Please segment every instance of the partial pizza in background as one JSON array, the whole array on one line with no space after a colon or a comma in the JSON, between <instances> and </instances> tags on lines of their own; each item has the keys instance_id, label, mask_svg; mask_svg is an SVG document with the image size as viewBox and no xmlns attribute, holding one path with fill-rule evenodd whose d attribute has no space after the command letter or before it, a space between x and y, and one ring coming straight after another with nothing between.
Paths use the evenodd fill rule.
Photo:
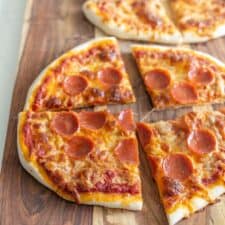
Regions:
<instances>
[{"instance_id":1,"label":"partial pizza in background","mask_svg":"<svg viewBox=\"0 0 225 225\"><path fill-rule=\"evenodd\" d=\"M162 43L168 43L175 44L180 43L181 39L181 34L170 19L166 12L161 1L157 0L93 0L89 0L84 3L83 7L83 11L86 17L96 26L100 28L108 34L124 39L133 40L138 40L155 42Z\"/></svg>"},{"instance_id":2,"label":"partial pizza in background","mask_svg":"<svg viewBox=\"0 0 225 225\"><path fill-rule=\"evenodd\" d=\"M134 45L132 48L132 52L147 90L151 98L154 107L158 109L164 109L170 107L176 107L188 105L225 102L225 64L208 54L186 48L177 47L177 48L159 46L143 45Z\"/></svg>"},{"instance_id":3,"label":"partial pizza in background","mask_svg":"<svg viewBox=\"0 0 225 225\"><path fill-rule=\"evenodd\" d=\"M18 152L21 164L33 177L63 198L77 203L84 204L99 205L116 208L122 208L134 210L140 210L142 207L141 183L138 166L139 164L138 149L138 145L135 133L135 125L132 112L129 110L124 110L117 116L105 111L93 112L83 111L78 113L70 111L50 112L51 111L39 112L21 112L19 116L18 129Z\"/></svg>"},{"instance_id":4,"label":"partial pizza in background","mask_svg":"<svg viewBox=\"0 0 225 225\"><path fill-rule=\"evenodd\" d=\"M139 139L146 154L151 168L152 174L157 184L162 202L170 225L172 225L184 218L188 217L197 211L212 203L225 192L225 127L225 115L218 111L204 111L200 112L191 112L175 120L167 121L161 121L154 123L138 123L137 128Z\"/></svg>"},{"instance_id":5,"label":"partial pizza in background","mask_svg":"<svg viewBox=\"0 0 225 225\"><path fill-rule=\"evenodd\" d=\"M90 106L102 105L120 103L131 103L135 101L135 97L123 62L121 56L118 44L116 38L100 38L88 42L74 48L57 59L43 70L33 83L29 90L24 110L40 111L49 110L64 110L80 108Z\"/></svg>"},{"instance_id":6,"label":"partial pizza in background","mask_svg":"<svg viewBox=\"0 0 225 225\"><path fill-rule=\"evenodd\" d=\"M225 4L223 0L158 0L87 0L83 6L83 11L88 20L108 34L124 39L135 40L172 44L178 44L182 42L187 43L194 43L201 42L220 37L225 35Z\"/></svg>"},{"instance_id":7,"label":"partial pizza in background","mask_svg":"<svg viewBox=\"0 0 225 225\"><path fill-rule=\"evenodd\" d=\"M225 35L225 4L224 0L171 0L170 5L172 13L175 23L182 34L182 38L183 42L188 43L192 43L201 42L220 37Z\"/></svg>"}]
</instances>

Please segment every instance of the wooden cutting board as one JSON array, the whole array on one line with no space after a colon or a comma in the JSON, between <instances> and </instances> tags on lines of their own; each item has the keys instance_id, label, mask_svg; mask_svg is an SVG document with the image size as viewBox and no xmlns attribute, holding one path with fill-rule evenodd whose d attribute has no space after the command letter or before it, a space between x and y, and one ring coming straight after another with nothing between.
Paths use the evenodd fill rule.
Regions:
<instances>
[{"instance_id":1,"label":"wooden cutting board","mask_svg":"<svg viewBox=\"0 0 225 225\"><path fill-rule=\"evenodd\" d=\"M144 205L142 212L133 212L125 210L108 209L100 207L82 206L65 201L41 185L27 173L20 165L17 154L16 137L17 115L23 108L25 99L29 86L42 69L54 59L75 46L92 38L96 35L96 30L84 17L81 11L82 0L28 0L27 4L22 35L21 50L18 73L13 95L2 168L0 178L0 225L7 225L104 225L166 225L167 223L159 198L156 186L151 177L147 163L143 153L140 154L141 166L140 165L143 188ZM135 63L128 51L129 42L120 42L127 70L131 77L131 81L137 98L137 103L127 106L109 106L113 112L117 112L123 108L130 107L135 111L136 119L139 120L144 118L150 121L154 121L173 118L191 109L187 108L178 110L156 111L149 113L152 109L150 100L146 93L142 82L139 77ZM225 199L193 215L190 219L181 221L178 225L221 225L225 224ZM225 38L221 38L204 44L194 45L189 47L210 53L225 62Z\"/></svg>"}]
</instances>

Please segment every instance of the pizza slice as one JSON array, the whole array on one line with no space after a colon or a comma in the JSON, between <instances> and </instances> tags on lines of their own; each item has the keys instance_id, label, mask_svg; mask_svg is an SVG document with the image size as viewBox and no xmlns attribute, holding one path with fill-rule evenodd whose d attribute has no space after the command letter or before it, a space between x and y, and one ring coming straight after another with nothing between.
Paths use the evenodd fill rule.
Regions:
<instances>
[{"instance_id":1,"label":"pizza slice","mask_svg":"<svg viewBox=\"0 0 225 225\"><path fill-rule=\"evenodd\" d=\"M175 120L167 121L162 121L154 123L137 123L137 129L140 141L149 161L152 174L157 184L161 199L170 225L172 225L202 209L207 205L212 203L225 192L225 114L218 111L208 111L206 112L191 112Z\"/></svg>"},{"instance_id":2,"label":"pizza slice","mask_svg":"<svg viewBox=\"0 0 225 225\"><path fill-rule=\"evenodd\" d=\"M205 53L192 50L187 48L177 47L176 48L160 46L136 45L132 47L132 51L147 90L150 96L154 107L160 109L171 107L176 107L188 105L223 102L225 99L225 88L224 84L225 78L225 64L213 57Z\"/></svg>"},{"instance_id":3,"label":"pizza slice","mask_svg":"<svg viewBox=\"0 0 225 225\"><path fill-rule=\"evenodd\" d=\"M175 44L179 43L181 38L181 34L170 19L166 12L166 8L160 1L156 0L98 0L89 0L84 3L83 7L83 11L88 20L101 29L107 33L118 37L123 39L134 40L150 41L162 43L168 43Z\"/></svg>"},{"instance_id":4,"label":"pizza slice","mask_svg":"<svg viewBox=\"0 0 225 225\"><path fill-rule=\"evenodd\" d=\"M133 118L132 110L124 110L117 116L105 111L94 112L84 111L78 112L68 111L52 112L48 111L42 112L22 112L19 114L18 131L18 152L20 161L22 165L33 177L63 198L81 204L99 205L116 208L122 208L134 210L140 210L142 207L141 182L138 167L139 163L138 150L138 145L135 134L135 124Z\"/></svg>"},{"instance_id":5,"label":"pizza slice","mask_svg":"<svg viewBox=\"0 0 225 225\"><path fill-rule=\"evenodd\" d=\"M225 4L224 0L206 0L208 1L202 0L172 0L174 1L169 1L171 10L175 20L178 28L182 34L182 38L183 42L192 43L205 41L225 35Z\"/></svg>"},{"instance_id":6,"label":"pizza slice","mask_svg":"<svg viewBox=\"0 0 225 225\"><path fill-rule=\"evenodd\" d=\"M88 42L74 48L57 59L43 70L34 82L29 90L24 111L25 110L39 111L58 110L66 110L89 106L121 103L130 103L135 101L135 97L133 93L129 78L122 60L117 41L115 38L100 38Z\"/></svg>"}]
</instances>

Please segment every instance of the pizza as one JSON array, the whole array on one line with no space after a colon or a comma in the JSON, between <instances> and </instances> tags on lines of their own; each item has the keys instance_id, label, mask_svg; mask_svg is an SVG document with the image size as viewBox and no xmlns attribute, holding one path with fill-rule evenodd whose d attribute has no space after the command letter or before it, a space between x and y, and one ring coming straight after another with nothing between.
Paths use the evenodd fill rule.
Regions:
<instances>
[{"instance_id":1,"label":"pizza","mask_svg":"<svg viewBox=\"0 0 225 225\"><path fill-rule=\"evenodd\" d=\"M129 78L122 60L118 44L115 38L99 38L88 42L74 48L57 59L44 69L31 86L29 90L24 110L40 111L53 110L69 110L83 107L101 105L120 103L131 103L135 101L135 97L133 93Z\"/></svg>"},{"instance_id":2,"label":"pizza","mask_svg":"<svg viewBox=\"0 0 225 225\"><path fill-rule=\"evenodd\" d=\"M182 38L183 42L191 43L198 42L206 41L210 39L217 38L225 34L225 2L222 0L206 0L208 1L202 0L174 0L170 2L170 6L177 26L179 30L182 34Z\"/></svg>"},{"instance_id":3,"label":"pizza","mask_svg":"<svg viewBox=\"0 0 225 225\"><path fill-rule=\"evenodd\" d=\"M138 145L135 133L135 124L133 118L132 110L123 110L118 115L114 115L107 111L99 111L95 112L85 111L78 112L70 111L44 111L40 112L28 111L21 112L19 115L18 130L18 152L21 164L31 175L44 185L55 192L64 199L82 204L100 205L115 208L122 208L134 210L140 210L142 207L141 183L138 166L139 164L138 149Z\"/></svg>"},{"instance_id":4,"label":"pizza","mask_svg":"<svg viewBox=\"0 0 225 225\"><path fill-rule=\"evenodd\" d=\"M139 139L146 154L148 159L153 177L157 184L161 200L163 205L170 225L172 225L202 209L207 205L212 203L225 192L225 114L218 111L200 111L198 112L190 112L175 120L165 121L161 121L154 123L137 123L137 130Z\"/></svg>"},{"instance_id":5,"label":"pizza","mask_svg":"<svg viewBox=\"0 0 225 225\"><path fill-rule=\"evenodd\" d=\"M118 37L124 39L147 41L162 43L176 44L182 42L189 43L202 42L225 35L225 4L223 0L211 0L207 1L203 0L174 0L172 1L144 0L89 0L83 4L83 11L88 20L107 33Z\"/></svg>"},{"instance_id":6,"label":"pizza","mask_svg":"<svg viewBox=\"0 0 225 225\"><path fill-rule=\"evenodd\" d=\"M182 47L178 47L174 48L170 47L145 45L134 45L132 48L133 55L136 61L147 91L151 97L152 102L154 107L158 109L164 109L170 107L177 107L197 104L216 103L223 102L225 99L225 89L224 85L225 77L225 64L208 54Z\"/></svg>"},{"instance_id":7,"label":"pizza","mask_svg":"<svg viewBox=\"0 0 225 225\"><path fill-rule=\"evenodd\" d=\"M167 43L176 44L181 41L181 35L180 33L167 14L165 9L161 1L155 0L89 0L84 3L83 7L83 11L88 20L101 29L107 33L111 35L119 37L119 38L132 40L151 41L161 43Z\"/></svg>"}]
</instances>

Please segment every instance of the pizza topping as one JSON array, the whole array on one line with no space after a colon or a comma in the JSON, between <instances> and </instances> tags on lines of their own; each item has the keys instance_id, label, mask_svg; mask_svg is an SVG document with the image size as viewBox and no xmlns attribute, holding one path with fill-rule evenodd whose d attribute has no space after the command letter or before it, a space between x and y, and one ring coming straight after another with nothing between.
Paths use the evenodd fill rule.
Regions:
<instances>
[{"instance_id":1,"label":"pizza topping","mask_svg":"<svg viewBox=\"0 0 225 225\"><path fill-rule=\"evenodd\" d=\"M137 123L137 129L139 138L142 145L144 148L148 143L149 145L150 140L152 136L152 132L148 126L143 123Z\"/></svg>"},{"instance_id":2,"label":"pizza topping","mask_svg":"<svg viewBox=\"0 0 225 225\"><path fill-rule=\"evenodd\" d=\"M54 117L51 122L51 128L57 133L61 135L71 135L77 131L79 125L78 124L78 120L74 113L70 112L60 112L62 113L57 113Z\"/></svg>"},{"instance_id":3,"label":"pizza topping","mask_svg":"<svg viewBox=\"0 0 225 225\"><path fill-rule=\"evenodd\" d=\"M26 145L28 146L30 153L31 151L34 146L32 135L32 131L30 125L27 123L26 123L23 128L23 131Z\"/></svg>"},{"instance_id":4,"label":"pizza topping","mask_svg":"<svg viewBox=\"0 0 225 225\"><path fill-rule=\"evenodd\" d=\"M115 150L115 152L120 161L124 162L125 163L138 164L139 160L138 157L138 146L136 140L133 138L128 138L130 139L125 139L120 141L116 147Z\"/></svg>"},{"instance_id":5,"label":"pizza topping","mask_svg":"<svg viewBox=\"0 0 225 225\"><path fill-rule=\"evenodd\" d=\"M153 69L155 70L148 71L145 76L144 78L146 86L151 90L155 89L156 90L160 90L164 89L168 87L170 83L170 76L168 72L168 71L161 69Z\"/></svg>"},{"instance_id":6,"label":"pizza topping","mask_svg":"<svg viewBox=\"0 0 225 225\"><path fill-rule=\"evenodd\" d=\"M189 79L195 83L199 84L200 85L204 85L202 86L209 84L213 82L214 78L214 76L212 72L208 69L201 67L197 69L196 68L189 71L188 75Z\"/></svg>"},{"instance_id":7,"label":"pizza topping","mask_svg":"<svg viewBox=\"0 0 225 225\"><path fill-rule=\"evenodd\" d=\"M139 19L141 19L144 23L149 24L152 28L156 28L156 27L161 25L162 23L162 22L161 18L152 13L155 11L151 10L151 12L148 8L147 1L143 0L138 0L133 3L132 6L134 10L134 11ZM160 7L158 4L157 7Z\"/></svg>"},{"instance_id":8,"label":"pizza topping","mask_svg":"<svg viewBox=\"0 0 225 225\"><path fill-rule=\"evenodd\" d=\"M104 112L80 112L78 115L80 124L81 126L86 128L88 129L95 130L99 129L103 127L106 121L106 113Z\"/></svg>"},{"instance_id":9,"label":"pizza topping","mask_svg":"<svg viewBox=\"0 0 225 225\"><path fill-rule=\"evenodd\" d=\"M59 108L62 104L62 103L61 99L60 99L56 97L51 97L46 101L45 105L47 109Z\"/></svg>"},{"instance_id":10,"label":"pizza topping","mask_svg":"<svg viewBox=\"0 0 225 225\"><path fill-rule=\"evenodd\" d=\"M124 110L119 114L118 119L119 123L124 131L134 131L135 129L135 123L133 118L133 114L131 110L129 109L125 110Z\"/></svg>"},{"instance_id":11,"label":"pizza topping","mask_svg":"<svg viewBox=\"0 0 225 225\"><path fill-rule=\"evenodd\" d=\"M148 156L148 159L151 170L152 175L155 176L158 168L160 164L160 158L158 157L152 156Z\"/></svg>"},{"instance_id":12,"label":"pizza topping","mask_svg":"<svg viewBox=\"0 0 225 225\"><path fill-rule=\"evenodd\" d=\"M198 95L196 90L194 86L193 86L187 82L183 82L181 83L175 84L171 90L171 94L175 101L182 104L188 104L196 102L198 98Z\"/></svg>"},{"instance_id":13,"label":"pizza topping","mask_svg":"<svg viewBox=\"0 0 225 225\"><path fill-rule=\"evenodd\" d=\"M182 181L188 178L193 172L193 166L192 162L189 158L189 157L184 154L180 153L175 153L171 154L164 159L163 165L163 169L166 176L172 178L172 179L176 179Z\"/></svg>"},{"instance_id":14,"label":"pizza topping","mask_svg":"<svg viewBox=\"0 0 225 225\"><path fill-rule=\"evenodd\" d=\"M79 76L74 75L76 76L70 76L66 77L63 84L63 88L66 94L67 93L69 95L74 96L79 94L85 90L87 88L88 84L87 80L83 77Z\"/></svg>"},{"instance_id":15,"label":"pizza topping","mask_svg":"<svg viewBox=\"0 0 225 225\"><path fill-rule=\"evenodd\" d=\"M121 82L122 78L122 76L120 72L119 70L118 72L118 70L114 68L108 67L103 69L98 72L98 79L103 83L109 86L113 86L117 85Z\"/></svg>"},{"instance_id":16,"label":"pizza topping","mask_svg":"<svg viewBox=\"0 0 225 225\"><path fill-rule=\"evenodd\" d=\"M199 129L192 131L189 135L187 139L187 143L190 150L193 152L200 154L204 154L212 152L215 149L216 145L216 138L214 134L210 131L206 129Z\"/></svg>"},{"instance_id":17,"label":"pizza topping","mask_svg":"<svg viewBox=\"0 0 225 225\"><path fill-rule=\"evenodd\" d=\"M75 159L79 159L77 160L84 159L94 148L94 142L90 139L86 137L82 136L74 136L73 138L69 140L66 147L65 146L65 150L68 155L69 156Z\"/></svg>"},{"instance_id":18,"label":"pizza topping","mask_svg":"<svg viewBox=\"0 0 225 225\"><path fill-rule=\"evenodd\" d=\"M175 180L168 177L162 177L162 183L163 191L162 191L164 196L167 197L171 197L179 194L185 191L185 188L184 187L179 180Z\"/></svg>"}]
</instances>

